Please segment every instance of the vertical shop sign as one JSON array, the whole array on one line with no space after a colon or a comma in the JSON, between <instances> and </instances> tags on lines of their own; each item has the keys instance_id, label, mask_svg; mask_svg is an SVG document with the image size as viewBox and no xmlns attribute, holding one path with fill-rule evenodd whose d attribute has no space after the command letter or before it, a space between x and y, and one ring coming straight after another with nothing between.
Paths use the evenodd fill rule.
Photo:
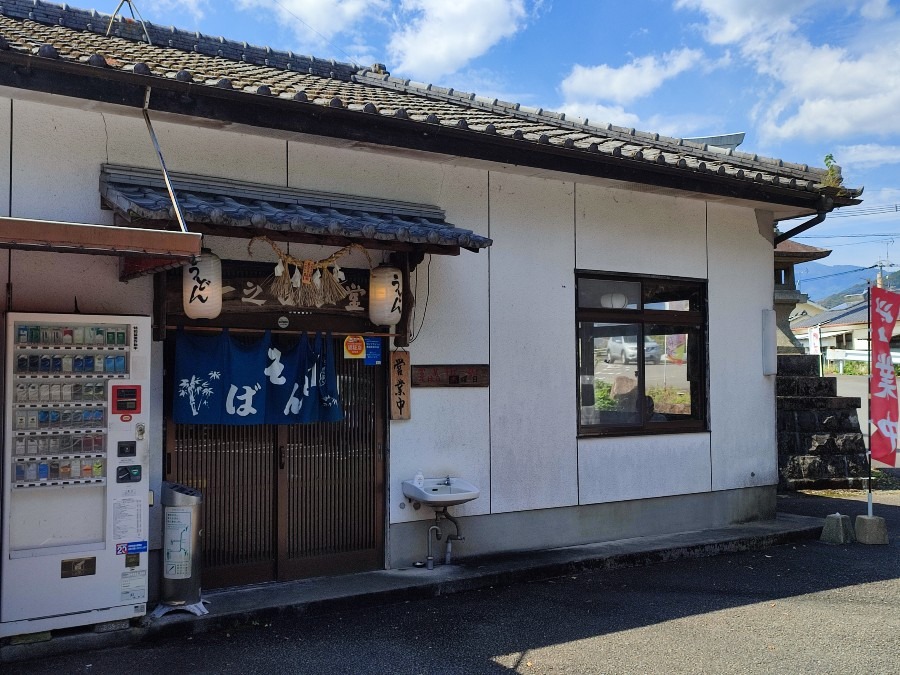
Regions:
<instances>
[{"instance_id":1,"label":"vertical shop sign","mask_svg":"<svg viewBox=\"0 0 900 675\"><path fill-rule=\"evenodd\" d=\"M408 352L395 351L391 353L390 360L391 381L390 386L391 420L406 420L411 418L410 403L410 357Z\"/></svg>"},{"instance_id":2,"label":"vertical shop sign","mask_svg":"<svg viewBox=\"0 0 900 675\"><path fill-rule=\"evenodd\" d=\"M871 460L892 467L896 466L898 437L898 404L897 383L890 348L890 341L900 308L900 295L878 288L872 288L870 293L871 345L872 368L870 374L870 416L872 424L870 442Z\"/></svg>"},{"instance_id":3,"label":"vertical shop sign","mask_svg":"<svg viewBox=\"0 0 900 675\"><path fill-rule=\"evenodd\" d=\"M809 327L809 355L821 355L821 325Z\"/></svg>"}]
</instances>

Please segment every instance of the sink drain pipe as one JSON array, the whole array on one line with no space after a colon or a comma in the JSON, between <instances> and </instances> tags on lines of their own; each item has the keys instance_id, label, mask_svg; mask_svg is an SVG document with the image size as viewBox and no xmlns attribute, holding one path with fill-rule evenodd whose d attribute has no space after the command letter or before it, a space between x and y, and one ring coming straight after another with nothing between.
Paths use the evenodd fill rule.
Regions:
<instances>
[{"instance_id":1,"label":"sink drain pipe","mask_svg":"<svg viewBox=\"0 0 900 675\"><path fill-rule=\"evenodd\" d=\"M452 535L448 534L446 540L445 557L444 564L447 565L451 564L452 550L452 541L465 541L465 538L461 534L460 527L457 519L450 515L447 511L447 507L443 507L442 511L436 512L436 524L440 521L441 518L445 518L453 524L456 530L456 534Z\"/></svg>"},{"instance_id":2,"label":"sink drain pipe","mask_svg":"<svg viewBox=\"0 0 900 675\"><path fill-rule=\"evenodd\" d=\"M440 541L442 534L441 530L436 523L429 528L427 538L427 546L426 569L429 570L433 570L434 566L434 558L432 548L432 533L435 532L435 538Z\"/></svg>"}]
</instances>

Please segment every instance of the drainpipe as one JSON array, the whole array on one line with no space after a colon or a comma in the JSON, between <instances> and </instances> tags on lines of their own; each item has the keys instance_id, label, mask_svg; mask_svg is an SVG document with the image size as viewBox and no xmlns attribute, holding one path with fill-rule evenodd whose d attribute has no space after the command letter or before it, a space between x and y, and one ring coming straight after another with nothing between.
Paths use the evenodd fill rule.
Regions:
<instances>
[{"instance_id":1,"label":"drainpipe","mask_svg":"<svg viewBox=\"0 0 900 675\"><path fill-rule=\"evenodd\" d=\"M786 232L776 235L774 242L775 246L823 222L828 214L834 209L834 203L832 198L827 196L821 196L817 208L817 215L811 219L797 226Z\"/></svg>"}]
</instances>

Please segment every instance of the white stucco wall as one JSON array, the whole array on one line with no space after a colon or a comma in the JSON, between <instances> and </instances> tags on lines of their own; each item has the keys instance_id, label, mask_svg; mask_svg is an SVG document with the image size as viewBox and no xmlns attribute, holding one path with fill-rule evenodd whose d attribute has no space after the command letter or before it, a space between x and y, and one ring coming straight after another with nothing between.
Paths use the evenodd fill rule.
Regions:
<instances>
[{"instance_id":1,"label":"white stucco wall","mask_svg":"<svg viewBox=\"0 0 900 675\"><path fill-rule=\"evenodd\" d=\"M763 376L763 309L772 309L774 289L773 255L771 222L759 224L754 211L717 204L709 204L709 333L712 490L721 490L778 483L775 408L775 376Z\"/></svg>"},{"instance_id":2,"label":"white stucco wall","mask_svg":"<svg viewBox=\"0 0 900 675\"><path fill-rule=\"evenodd\" d=\"M572 183L528 178L495 172L491 174L490 232L492 239L490 296L491 318L491 512L500 512L577 505L575 341L574 310L574 207Z\"/></svg>"},{"instance_id":3,"label":"white stucco wall","mask_svg":"<svg viewBox=\"0 0 900 675\"><path fill-rule=\"evenodd\" d=\"M409 350L413 364L490 364L491 388L412 389L412 420L391 423L387 497L391 524L434 517L425 508L415 512L402 497L399 484L420 469L427 474L464 476L482 488L482 498L455 509L461 515L500 513L672 495L776 483L774 380L761 375L761 310L772 306L772 245L761 235L753 210L687 199L517 175L514 170L475 168L374 151L305 144L209 128L194 128L159 120L154 123L170 169L264 183L425 203L445 208L448 221L494 238L492 250L424 260L414 275L418 303L415 325L422 330ZM710 397L712 433L613 439L576 439L575 269L709 278ZM101 162L157 167L157 161L142 118L16 101L13 107L12 215L111 224L112 212L100 210L97 188ZM120 285L115 258L12 252L15 310L72 311L76 295L81 311L101 313L150 313L153 286L148 278ZM209 237L206 243L225 258L246 259L246 242ZM8 152L0 152L0 212L8 204ZM9 100L0 100L0 141L9 149ZM255 246L253 260L273 260L270 250ZM334 247L300 247L324 258ZM356 253L347 264L365 266L364 258ZM6 274L8 255L0 256L0 273ZM107 285L101 299L95 291Z\"/></svg>"},{"instance_id":4,"label":"white stucco wall","mask_svg":"<svg viewBox=\"0 0 900 675\"><path fill-rule=\"evenodd\" d=\"M584 270L678 276L699 279L707 279L706 206L704 202L690 199L678 199L645 193L578 185L577 268ZM578 444L579 478L579 500L581 504L618 501L698 492L710 489L710 438L708 433L630 438L581 439Z\"/></svg>"},{"instance_id":5,"label":"white stucco wall","mask_svg":"<svg viewBox=\"0 0 900 675\"><path fill-rule=\"evenodd\" d=\"M9 201L10 187L9 183L10 169L10 143L12 122L11 118L12 100L5 98L0 98L0 216L10 216Z\"/></svg>"},{"instance_id":6,"label":"white stucco wall","mask_svg":"<svg viewBox=\"0 0 900 675\"><path fill-rule=\"evenodd\" d=\"M697 200L681 199L625 190L594 187L580 184L577 189L576 265L579 269L616 272L679 276L702 279L707 277L705 203Z\"/></svg>"}]
</instances>

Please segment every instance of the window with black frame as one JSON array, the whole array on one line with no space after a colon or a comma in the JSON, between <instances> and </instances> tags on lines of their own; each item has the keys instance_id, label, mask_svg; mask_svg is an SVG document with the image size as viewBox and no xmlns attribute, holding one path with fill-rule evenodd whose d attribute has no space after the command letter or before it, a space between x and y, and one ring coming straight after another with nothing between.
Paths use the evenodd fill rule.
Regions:
<instances>
[{"instance_id":1,"label":"window with black frame","mask_svg":"<svg viewBox=\"0 0 900 675\"><path fill-rule=\"evenodd\" d=\"M705 281L671 278L578 272L576 276L576 308L579 385L579 435L599 435L688 432L707 429L706 383L706 335L707 313Z\"/></svg>"}]
</instances>

